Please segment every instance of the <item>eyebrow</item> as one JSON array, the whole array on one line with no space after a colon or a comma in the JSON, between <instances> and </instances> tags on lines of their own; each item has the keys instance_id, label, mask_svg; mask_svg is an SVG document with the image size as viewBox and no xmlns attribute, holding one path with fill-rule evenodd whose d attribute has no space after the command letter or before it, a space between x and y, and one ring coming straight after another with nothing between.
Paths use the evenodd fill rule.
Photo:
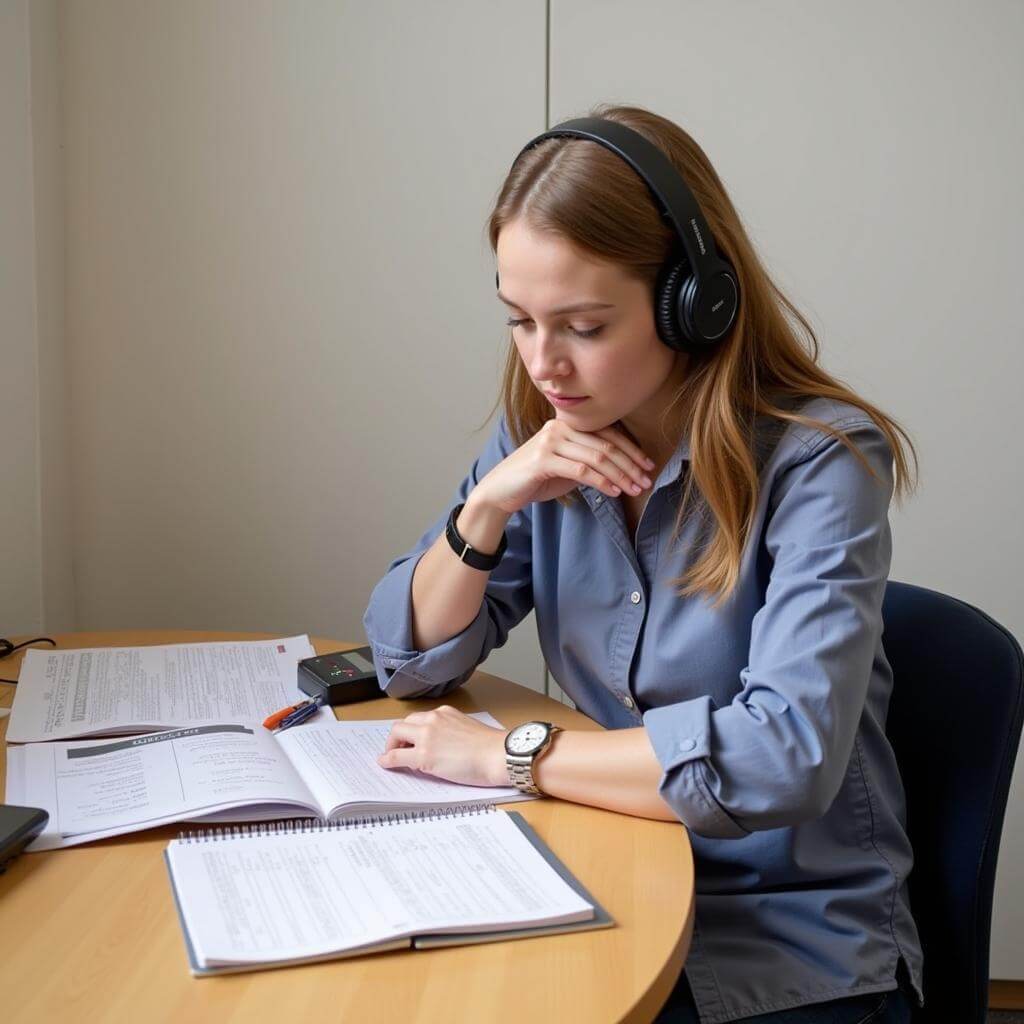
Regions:
<instances>
[{"instance_id":1,"label":"eyebrow","mask_svg":"<svg viewBox=\"0 0 1024 1024\"><path fill-rule=\"evenodd\" d=\"M561 307L551 311L551 315L557 315L568 313L588 311L609 308L614 308L613 304L596 302L583 302ZM498 298L508 306L518 309L524 309L504 296L499 291L497 294Z\"/></svg>"}]
</instances>

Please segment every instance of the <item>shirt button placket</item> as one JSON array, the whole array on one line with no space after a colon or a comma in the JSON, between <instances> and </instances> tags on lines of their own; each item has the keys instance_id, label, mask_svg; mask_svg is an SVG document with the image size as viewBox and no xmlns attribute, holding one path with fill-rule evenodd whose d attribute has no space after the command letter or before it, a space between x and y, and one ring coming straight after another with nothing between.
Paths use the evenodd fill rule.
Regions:
<instances>
[{"instance_id":1,"label":"shirt button placket","mask_svg":"<svg viewBox=\"0 0 1024 1024\"><path fill-rule=\"evenodd\" d=\"M636 706L634 699L630 695L626 694L621 696L621 702L626 709L634 710ZM632 605L638 605L642 602L643 596L640 591L635 590L630 593L629 599Z\"/></svg>"}]
</instances>

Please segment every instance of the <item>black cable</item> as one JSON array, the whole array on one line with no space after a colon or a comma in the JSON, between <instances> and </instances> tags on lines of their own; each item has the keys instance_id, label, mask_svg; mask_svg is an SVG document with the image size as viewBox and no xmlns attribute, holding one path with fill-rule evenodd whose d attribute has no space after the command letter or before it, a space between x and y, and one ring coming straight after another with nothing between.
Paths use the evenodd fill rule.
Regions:
<instances>
[{"instance_id":1,"label":"black cable","mask_svg":"<svg viewBox=\"0 0 1024 1024\"><path fill-rule=\"evenodd\" d=\"M0 659L6 658L18 650L29 645L42 642L48 643L56 648L56 641L47 637L38 637L30 640L22 642L16 645L5 638L0 638ZM17 685L17 680L0 678L0 682L8 683L13 685Z\"/></svg>"}]
</instances>

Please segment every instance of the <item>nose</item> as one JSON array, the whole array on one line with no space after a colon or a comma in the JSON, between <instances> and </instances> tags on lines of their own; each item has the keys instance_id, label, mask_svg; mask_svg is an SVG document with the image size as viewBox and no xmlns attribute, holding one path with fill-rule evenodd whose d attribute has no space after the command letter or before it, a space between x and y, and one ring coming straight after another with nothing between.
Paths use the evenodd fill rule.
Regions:
<instances>
[{"instance_id":1,"label":"nose","mask_svg":"<svg viewBox=\"0 0 1024 1024\"><path fill-rule=\"evenodd\" d=\"M571 374L571 365L559 345L553 331L546 331L536 326L532 337L528 342L529 352L525 361L527 369L533 380L540 382L551 381Z\"/></svg>"}]
</instances>

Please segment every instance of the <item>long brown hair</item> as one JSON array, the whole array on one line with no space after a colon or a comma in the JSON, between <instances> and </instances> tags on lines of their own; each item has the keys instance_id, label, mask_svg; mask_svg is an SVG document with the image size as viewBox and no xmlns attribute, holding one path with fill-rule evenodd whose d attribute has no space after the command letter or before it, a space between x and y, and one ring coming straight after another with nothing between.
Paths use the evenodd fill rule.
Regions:
<instances>
[{"instance_id":1,"label":"long brown hair","mask_svg":"<svg viewBox=\"0 0 1024 1024\"><path fill-rule=\"evenodd\" d=\"M878 478L858 448L841 430L795 411L807 400L820 396L860 407L884 432L894 453L897 502L916 487L918 463L913 443L902 426L818 366L819 346L811 325L774 283L763 266L720 179L700 146L678 125L641 107L600 104L586 114L626 124L658 146L682 175L699 203L722 257L734 267L742 294L735 323L727 338L707 355L690 356L685 378L666 409L661 428L672 443L690 434L690 468L674 528L677 537L688 514L700 509L707 532L703 553L684 575L672 581L682 598L703 591L718 604L729 596L737 583L742 553L753 524L760 489L756 454L755 417L801 424L827 432L849 448L874 477ZM648 284L652 298L658 271L669 254L680 247L672 228L662 220L644 182L619 156L587 140L554 137L536 145L519 157L502 186L486 227L493 253L504 225L521 216L533 231L561 236L581 251L621 267L629 275ZM555 412L532 383L510 337L500 396L510 434L517 446L530 439ZM914 482L910 484L907 459L897 433L905 439L914 461ZM557 499L565 505L580 497L576 491Z\"/></svg>"}]
</instances>

